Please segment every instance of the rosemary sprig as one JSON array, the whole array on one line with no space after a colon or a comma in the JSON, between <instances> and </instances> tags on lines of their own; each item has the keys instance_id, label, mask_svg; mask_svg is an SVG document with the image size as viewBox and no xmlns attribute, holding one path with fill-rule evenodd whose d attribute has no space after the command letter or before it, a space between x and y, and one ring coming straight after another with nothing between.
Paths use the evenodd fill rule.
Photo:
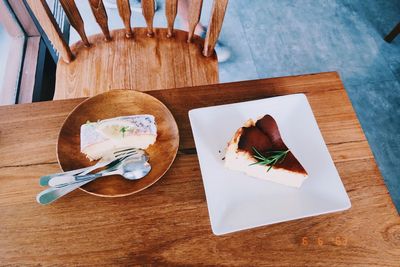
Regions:
<instances>
[{"instance_id":1,"label":"rosemary sprig","mask_svg":"<svg viewBox=\"0 0 400 267\"><path fill-rule=\"evenodd\" d=\"M258 160L258 162L250 164L250 166L253 165L262 165L268 166L270 167L267 169L267 173L275 164L283 162L287 155L289 151L290 150L272 151L268 151L268 156L265 156L260 153L255 147L252 147L253 151L255 152L253 156L254 158Z\"/></svg>"}]
</instances>

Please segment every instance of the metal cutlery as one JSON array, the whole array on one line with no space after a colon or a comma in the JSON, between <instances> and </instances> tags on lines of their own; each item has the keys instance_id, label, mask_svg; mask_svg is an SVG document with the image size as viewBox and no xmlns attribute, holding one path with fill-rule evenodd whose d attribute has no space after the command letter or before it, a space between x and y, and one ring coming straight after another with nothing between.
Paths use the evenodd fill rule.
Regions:
<instances>
[{"instance_id":1,"label":"metal cutlery","mask_svg":"<svg viewBox=\"0 0 400 267\"><path fill-rule=\"evenodd\" d=\"M54 177L62 176L67 175L85 175L99 168L106 167L114 161L114 160L122 158L127 156L131 156L136 155L141 156L144 152L143 150L131 148L127 148L129 149L125 149L113 152L99 160L95 165L88 167L78 169L65 172L52 174L43 176L40 179L39 184L42 186L47 186L49 185L49 181Z\"/></svg>"},{"instance_id":2,"label":"metal cutlery","mask_svg":"<svg viewBox=\"0 0 400 267\"><path fill-rule=\"evenodd\" d=\"M49 186L54 187L61 187L69 185L78 182L80 182L88 180L93 180L100 177L114 175L119 173L112 174L111 171L115 169L115 167L113 166L108 166L110 167L106 170L111 172L106 174L108 175L104 175L104 172L92 174L84 175L83 174L77 175L66 175L54 177L49 181ZM129 162L132 166L131 165L132 172L134 169L134 162L138 163L137 164L137 168L136 169L140 172L141 168L142 170L142 165L143 165L148 162L149 158L145 153L139 157L136 156L132 156L126 157L124 161L122 162L123 164ZM120 162L117 162L118 166L120 165ZM118 173L118 170L113 171Z\"/></svg>"},{"instance_id":3,"label":"metal cutlery","mask_svg":"<svg viewBox=\"0 0 400 267\"><path fill-rule=\"evenodd\" d=\"M36 198L37 202L44 205L49 204L63 196L84 185L100 177L112 175L120 175L126 179L130 180L134 180L142 178L150 172L151 168L150 164L147 162L148 158L147 156L140 160L136 158L132 158L128 157L121 160L110 169L105 170L95 174L77 176L81 180L77 180L71 183L67 183L63 186L56 187L52 187L45 190L38 194Z\"/></svg>"}]
</instances>

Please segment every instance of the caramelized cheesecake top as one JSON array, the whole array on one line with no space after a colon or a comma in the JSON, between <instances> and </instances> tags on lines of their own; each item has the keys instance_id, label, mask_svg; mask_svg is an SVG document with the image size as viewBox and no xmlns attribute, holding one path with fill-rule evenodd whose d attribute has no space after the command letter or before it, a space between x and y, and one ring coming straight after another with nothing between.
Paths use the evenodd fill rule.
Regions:
<instances>
[{"instance_id":1,"label":"caramelized cheesecake top","mask_svg":"<svg viewBox=\"0 0 400 267\"><path fill-rule=\"evenodd\" d=\"M246 126L241 128L237 133L236 137L240 137L238 144L238 149L246 152L253 156L254 152L253 148L254 148L263 155L268 156L268 152L273 151L284 151L288 150L280 135L278 127L275 120L269 115L265 115L264 117L260 119L253 125ZM299 173L304 174L308 174L303 167L293 154L289 151L285 159L281 162L274 165L274 168L280 168Z\"/></svg>"}]
</instances>

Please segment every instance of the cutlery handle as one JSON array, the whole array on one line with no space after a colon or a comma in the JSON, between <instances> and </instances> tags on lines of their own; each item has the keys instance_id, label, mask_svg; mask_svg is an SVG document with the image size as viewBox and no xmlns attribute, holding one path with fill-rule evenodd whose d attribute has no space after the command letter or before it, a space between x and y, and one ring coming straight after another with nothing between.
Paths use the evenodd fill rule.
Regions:
<instances>
[{"instance_id":1,"label":"cutlery handle","mask_svg":"<svg viewBox=\"0 0 400 267\"><path fill-rule=\"evenodd\" d=\"M81 180L62 186L61 185L57 187L51 187L43 191L37 195L36 199L39 204L43 204L44 205L49 204L78 188L90 182L99 177L104 176L114 175L118 174L121 175L120 171L118 170L114 170L116 171L104 171L96 174L92 174L79 177L80 179L84 179L86 180ZM89 179L90 176L93 179Z\"/></svg>"},{"instance_id":2,"label":"cutlery handle","mask_svg":"<svg viewBox=\"0 0 400 267\"><path fill-rule=\"evenodd\" d=\"M66 175L62 176L54 177L48 182L49 186L54 187L58 187L65 186L72 183L84 181L88 180L92 180L97 178L103 176L103 174L98 173L96 174L81 175L77 176L71 175Z\"/></svg>"},{"instance_id":3,"label":"cutlery handle","mask_svg":"<svg viewBox=\"0 0 400 267\"><path fill-rule=\"evenodd\" d=\"M114 160L107 160L105 161L101 160L92 166L79 169L75 170L68 171L63 173L59 173L43 176L40 179L40 185L43 186L48 186L50 185L50 181L56 177L61 177L66 175L68 176L81 175L85 175L96 169L101 168L111 163Z\"/></svg>"},{"instance_id":4,"label":"cutlery handle","mask_svg":"<svg viewBox=\"0 0 400 267\"><path fill-rule=\"evenodd\" d=\"M40 182L38 183L42 186L47 186L49 185L49 181L54 177L66 175L72 175L85 174L87 173L82 173L86 170L93 167L85 167L87 168L83 168L74 170L61 173L58 173L47 175L40 177Z\"/></svg>"},{"instance_id":5,"label":"cutlery handle","mask_svg":"<svg viewBox=\"0 0 400 267\"><path fill-rule=\"evenodd\" d=\"M122 151L117 155L112 154L104 157L94 165L89 167L69 171L61 173L57 173L44 176L43 175L40 179L40 185L43 186L47 186L49 185L49 181L54 177L62 176L67 175L85 175L96 169L101 168L113 163L116 160L125 158L129 156L143 157L143 153L139 153L138 151L129 149L127 150L122 152Z\"/></svg>"},{"instance_id":6,"label":"cutlery handle","mask_svg":"<svg viewBox=\"0 0 400 267\"><path fill-rule=\"evenodd\" d=\"M38 203L44 205L49 204L60 198L65 195L82 186L85 184L90 182L92 180L86 180L88 181L84 181L67 186L58 188L49 188L43 191L37 195L36 199Z\"/></svg>"}]
</instances>

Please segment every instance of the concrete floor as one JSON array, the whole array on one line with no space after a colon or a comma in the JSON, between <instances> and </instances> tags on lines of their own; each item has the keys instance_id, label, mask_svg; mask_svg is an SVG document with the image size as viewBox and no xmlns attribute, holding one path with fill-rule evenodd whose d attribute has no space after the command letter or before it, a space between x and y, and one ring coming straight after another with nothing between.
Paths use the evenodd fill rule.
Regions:
<instances>
[{"instance_id":1,"label":"concrete floor","mask_svg":"<svg viewBox=\"0 0 400 267\"><path fill-rule=\"evenodd\" d=\"M254 0L248 1L230 0L220 40L229 46L232 52L232 59L220 65L220 81L225 82L338 70L352 102L397 209L400 211L400 166L399 162L400 148L400 36L389 45L382 39L400 20L400 0ZM100 31L91 15L86 1L79 1L80 8L85 15L87 31L92 34ZM158 1L159 7L155 19L155 26L165 26L165 21L162 1ZM122 24L115 10L109 10L110 24L112 28L122 28ZM206 25L211 7L211 0L205 0L201 21ZM145 26L140 14L133 12L133 26ZM71 42L78 40L77 33L71 32Z\"/></svg>"}]
</instances>

